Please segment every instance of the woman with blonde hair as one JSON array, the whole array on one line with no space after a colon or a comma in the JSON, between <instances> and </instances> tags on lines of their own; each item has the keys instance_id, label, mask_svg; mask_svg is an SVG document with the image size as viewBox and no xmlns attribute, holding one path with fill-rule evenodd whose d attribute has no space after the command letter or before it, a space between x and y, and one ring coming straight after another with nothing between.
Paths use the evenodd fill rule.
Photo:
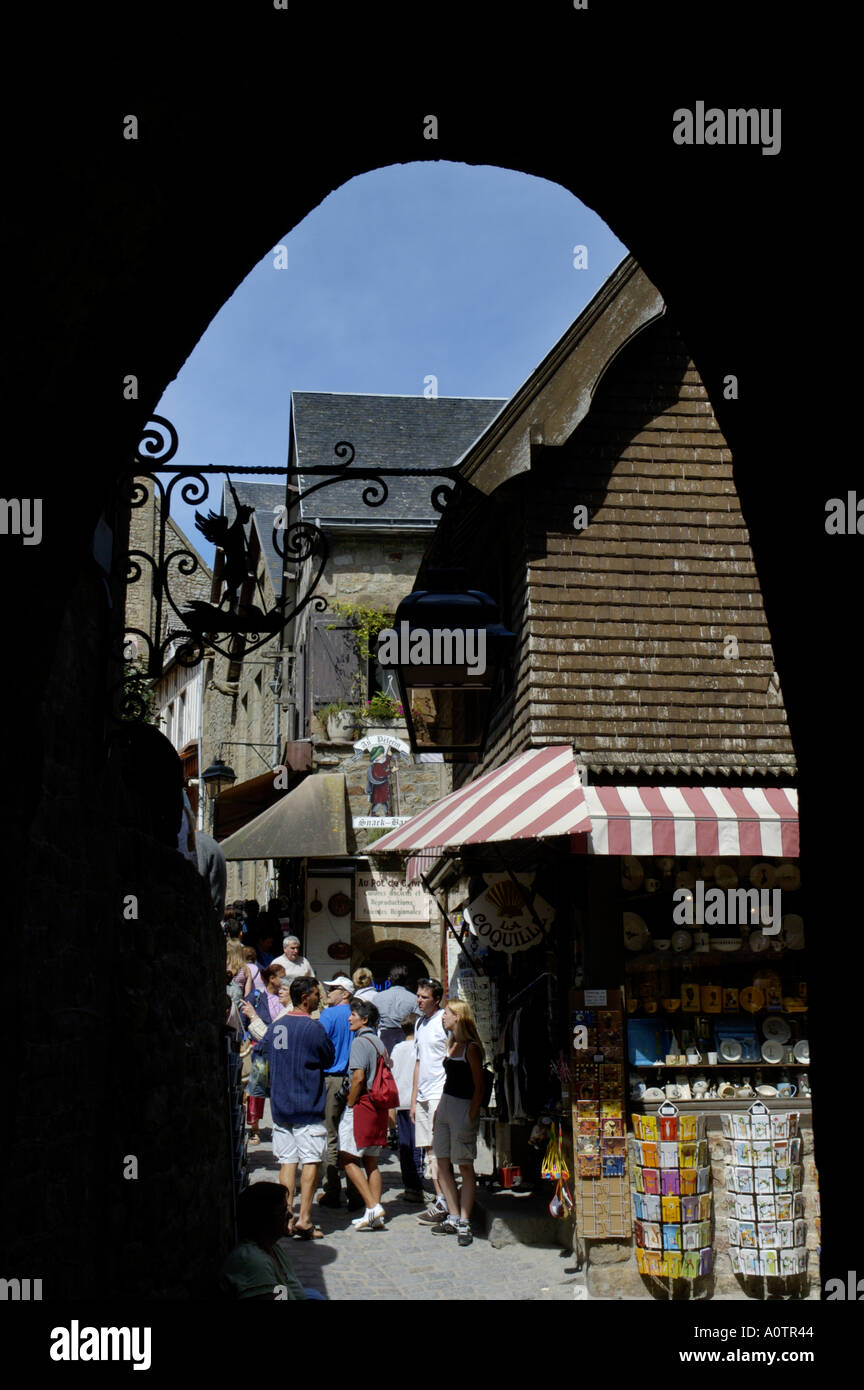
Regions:
<instances>
[{"instance_id":1,"label":"woman with blonde hair","mask_svg":"<svg viewBox=\"0 0 864 1390\"><path fill-rule=\"evenodd\" d=\"M449 1047L444 1059L445 1083L434 1121L432 1150L437 1162L439 1183L447 1202L448 1216L432 1227L432 1233L438 1235L457 1234L459 1246L469 1246L473 1239L470 1222L476 1186L474 1166L480 1110L484 1091L483 1063L484 1051L468 1002L457 999L447 999L442 1016L443 1027L450 1035ZM461 1178L461 1193L457 1195L453 1164L458 1165Z\"/></svg>"},{"instance_id":2,"label":"woman with blonde hair","mask_svg":"<svg viewBox=\"0 0 864 1390\"><path fill-rule=\"evenodd\" d=\"M226 974L229 980L228 991L234 1001L239 1004L250 992L253 986L252 976L244 954L244 948L240 942L229 939L226 945Z\"/></svg>"},{"instance_id":3,"label":"woman with blonde hair","mask_svg":"<svg viewBox=\"0 0 864 1390\"><path fill-rule=\"evenodd\" d=\"M374 1003L377 997L377 992L374 987L372 973L368 968L362 967L354 971L352 977L356 992L352 996Z\"/></svg>"}]
</instances>

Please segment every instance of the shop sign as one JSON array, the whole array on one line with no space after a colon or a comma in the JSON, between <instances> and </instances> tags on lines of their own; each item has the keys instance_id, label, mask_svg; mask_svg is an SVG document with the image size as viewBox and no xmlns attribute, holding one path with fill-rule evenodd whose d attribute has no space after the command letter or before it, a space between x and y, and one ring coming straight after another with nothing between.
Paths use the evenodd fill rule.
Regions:
<instances>
[{"instance_id":1,"label":"shop sign","mask_svg":"<svg viewBox=\"0 0 864 1390\"><path fill-rule=\"evenodd\" d=\"M371 829L376 828L385 828L389 829L398 827L406 823L412 817L392 816L385 816L356 816L352 817L353 828Z\"/></svg>"},{"instance_id":2,"label":"shop sign","mask_svg":"<svg viewBox=\"0 0 864 1390\"><path fill-rule=\"evenodd\" d=\"M524 895L508 875L486 875L486 890L464 909L465 918L479 945L508 954L530 949L540 943L545 933L555 916L555 910L542 898L534 894L530 886L533 882L534 874L521 874L515 876L526 890Z\"/></svg>"},{"instance_id":3,"label":"shop sign","mask_svg":"<svg viewBox=\"0 0 864 1390\"><path fill-rule=\"evenodd\" d=\"M355 873L355 922L373 922L418 921L428 924L430 899L421 885L406 884L400 876L378 872L359 872Z\"/></svg>"}]
</instances>

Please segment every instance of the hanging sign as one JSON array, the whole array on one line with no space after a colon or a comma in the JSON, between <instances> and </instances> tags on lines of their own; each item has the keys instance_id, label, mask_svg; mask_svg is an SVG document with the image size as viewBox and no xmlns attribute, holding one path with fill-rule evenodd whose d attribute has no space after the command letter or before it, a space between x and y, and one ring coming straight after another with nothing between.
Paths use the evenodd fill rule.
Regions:
<instances>
[{"instance_id":1,"label":"hanging sign","mask_svg":"<svg viewBox=\"0 0 864 1390\"><path fill-rule=\"evenodd\" d=\"M542 898L534 894L530 886L535 878L533 874L515 875L524 888L524 894L508 875L486 875L487 888L464 909L464 915L471 931L480 945L509 954L530 949L539 944L555 916L555 910Z\"/></svg>"}]
</instances>

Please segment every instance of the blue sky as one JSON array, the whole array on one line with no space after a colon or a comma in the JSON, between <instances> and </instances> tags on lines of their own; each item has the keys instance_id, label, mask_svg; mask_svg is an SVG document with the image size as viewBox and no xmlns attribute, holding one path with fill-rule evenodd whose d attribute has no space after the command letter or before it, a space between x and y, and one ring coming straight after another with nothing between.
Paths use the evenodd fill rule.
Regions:
<instances>
[{"instance_id":1,"label":"blue sky","mask_svg":"<svg viewBox=\"0 0 864 1390\"><path fill-rule=\"evenodd\" d=\"M265 256L221 309L156 408L179 429L178 465L283 466L287 457L291 390L423 395L425 377L435 374L439 396L512 396L628 251L597 215L556 183L501 168L426 161L379 169L353 179L331 194L281 240L288 268L276 270L274 251ZM174 518L209 562L214 550L194 529L194 509L178 503ZM588 269L574 269L574 246L587 246ZM218 511L222 480L216 477L209 505Z\"/></svg>"}]
</instances>

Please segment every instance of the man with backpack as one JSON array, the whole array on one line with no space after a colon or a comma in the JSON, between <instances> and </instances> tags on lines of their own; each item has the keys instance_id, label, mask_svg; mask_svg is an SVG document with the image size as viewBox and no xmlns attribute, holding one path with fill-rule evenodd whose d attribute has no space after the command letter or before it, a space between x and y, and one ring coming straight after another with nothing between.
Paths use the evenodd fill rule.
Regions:
<instances>
[{"instance_id":1,"label":"man with backpack","mask_svg":"<svg viewBox=\"0 0 864 1390\"><path fill-rule=\"evenodd\" d=\"M350 1083L346 1106L339 1124L340 1159L347 1177L360 1194L365 1204L364 1214L352 1222L355 1231L384 1230L385 1212L381 1203L382 1181L378 1160L382 1148L386 1146L389 1108L398 1103L398 1093L389 1066L389 1055L377 1035L378 1010L372 1002L352 997L349 1027L354 1036L348 1060Z\"/></svg>"}]
</instances>

